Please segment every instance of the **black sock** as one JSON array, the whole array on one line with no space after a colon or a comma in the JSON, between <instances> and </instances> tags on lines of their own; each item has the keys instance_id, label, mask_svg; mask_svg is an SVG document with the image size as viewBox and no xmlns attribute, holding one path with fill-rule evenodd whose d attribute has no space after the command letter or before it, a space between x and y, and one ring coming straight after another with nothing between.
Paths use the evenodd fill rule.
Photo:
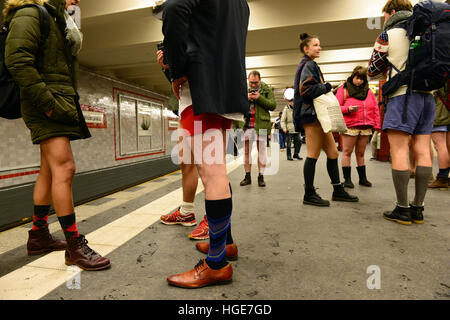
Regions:
<instances>
[{"instance_id":1,"label":"black sock","mask_svg":"<svg viewBox=\"0 0 450 320\"><path fill-rule=\"evenodd\" d=\"M227 265L227 259L225 253L226 244L228 236L228 232L232 210L232 197L227 199L217 200L205 200L205 208L208 221L210 238L210 246L206 261L206 262L211 269L220 269Z\"/></svg>"},{"instance_id":2,"label":"black sock","mask_svg":"<svg viewBox=\"0 0 450 320\"><path fill-rule=\"evenodd\" d=\"M305 162L303 171L304 175L305 185L305 191L307 195L314 194L314 181L315 171L317 159L307 157Z\"/></svg>"},{"instance_id":3,"label":"black sock","mask_svg":"<svg viewBox=\"0 0 450 320\"><path fill-rule=\"evenodd\" d=\"M71 239L79 236L78 230L77 230L75 213L65 216L61 217L57 217L63 230L66 240L71 240Z\"/></svg>"},{"instance_id":4,"label":"black sock","mask_svg":"<svg viewBox=\"0 0 450 320\"><path fill-rule=\"evenodd\" d=\"M338 159L333 159L327 158L327 169L329 176L331 180L331 184L335 185L340 184L339 170L338 167Z\"/></svg>"},{"instance_id":5,"label":"black sock","mask_svg":"<svg viewBox=\"0 0 450 320\"><path fill-rule=\"evenodd\" d=\"M33 222L32 230L38 230L48 225L48 216L50 208L50 205L35 205L34 207Z\"/></svg>"},{"instance_id":6,"label":"black sock","mask_svg":"<svg viewBox=\"0 0 450 320\"><path fill-rule=\"evenodd\" d=\"M227 245L230 244L234 243L232 236L231 229L231 220L227 231L227 238L226 243ZM230 182L229 185L231 195L232 197L232 188Z\"/></svg>"}]
</instances>

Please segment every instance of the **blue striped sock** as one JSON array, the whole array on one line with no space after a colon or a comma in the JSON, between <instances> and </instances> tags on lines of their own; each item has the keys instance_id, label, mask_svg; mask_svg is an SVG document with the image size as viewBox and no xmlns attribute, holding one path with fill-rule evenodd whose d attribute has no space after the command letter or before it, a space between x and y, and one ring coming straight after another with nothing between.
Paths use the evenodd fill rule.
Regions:
<instances>
[{"instance_id":1,"label":"blue striped sock","mask_svg":"<svg viewBox=\"0 0 450 320\"><path fill-rule=\"evenodd\" d=\"M227 265L227 261L225 253L227 238L227 233L229 228L232 211L232 198L219 200L205 200L206 213L209 227L210 245L209 251L206 260L206 262L211 269L220 269Z\"/></svg>"}]
</instances>

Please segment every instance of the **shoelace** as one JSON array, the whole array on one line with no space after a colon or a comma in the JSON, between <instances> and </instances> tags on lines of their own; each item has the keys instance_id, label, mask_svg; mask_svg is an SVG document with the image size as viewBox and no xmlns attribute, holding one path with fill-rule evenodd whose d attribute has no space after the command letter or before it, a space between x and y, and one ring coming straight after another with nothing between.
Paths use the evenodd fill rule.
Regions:
<instances>
[{"instance_id":1,"label":"shoelace","mask_svg":"<svg viewBox=\"0 0 450 320\"><path fill-rule=\"evenodd\" d=\"M204 228L202 229L207 229L209 228L207 220L206 221L205 219L201 221L199 225L199 227Z\"/></svg>"},{"instance_id":2,"label":"shoelace","mask_svg":"<svg viewBox=\"0 0 450 320\"><path fill-rule=\"evenodd\" d=\"M82 250L84 254L91 256L96 253L96 252L87 245L88 243L88 241L84 236L80 235L79 240L79 245Z\"/></svg>"},{"instance_id":3,"label":"shoelace","mask_svg":"<svg viewBox=\"0 0 450 320\"><path fill-rule=\"evenodd\" d=\"M203 265L204 261L205 260L199 260L199 262L195 265L194 269L196 269L198 271L199 268Z\"/></svg>"}]
</instances>

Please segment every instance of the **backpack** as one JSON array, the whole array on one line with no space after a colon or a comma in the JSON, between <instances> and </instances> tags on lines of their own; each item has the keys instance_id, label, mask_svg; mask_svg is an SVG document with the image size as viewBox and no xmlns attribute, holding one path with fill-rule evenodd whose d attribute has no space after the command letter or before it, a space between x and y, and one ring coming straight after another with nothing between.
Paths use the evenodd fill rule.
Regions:
<instances>
[{"instance_id":1,"label":"backpack","mask_svg":"<svg viewBox=\"0 0 450 320\"><path fill-rule=\"evenodd\" d=\"M399 73L392 77L389 73L389 80L383 86L382 90L385 102L389 95L393 94L401 85L408 85L407 96L414 90L430 91L440 89L450 78L450 4L427 0L417 3L414 7L412 16L399 27L406 29L406 34L410 41L410 47L405 70L401 72L391 64L390 72L394 69ZM406 107L406 103L403 111L402 122L406 123Z\"/></svg>"},{"instance_id":2,"label":"backpack","mask_svg":"<svg viewBox=\"0 0 450 320\"><path fill-rule=\"evenodd\" d=\"M9 23L5 23L5 25L0 28L0 92L2 93L0 97L0 117L8 119L17 119L21 117L20 104L20 90L5 65L5 51L6 41L9 31ZM35 7L39 9L41 36L39 42L39 48L36 55L35 64L37 70L41 70L43 66L43 59L44 53L43 51L46 40L50 32L50 16L45 7L33 4L30 4L16 9L16 11L26 7Z\"/></svg>"}]
</instances>

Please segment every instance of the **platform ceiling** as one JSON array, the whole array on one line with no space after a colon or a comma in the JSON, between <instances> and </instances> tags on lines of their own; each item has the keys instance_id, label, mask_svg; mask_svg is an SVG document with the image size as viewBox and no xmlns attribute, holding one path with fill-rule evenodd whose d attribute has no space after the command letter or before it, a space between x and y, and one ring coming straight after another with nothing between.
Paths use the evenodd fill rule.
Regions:
<instances>
[{"instance_id":1,"label":"platform ceiling","mask_svg":"<svg viewBox=\"0 0 450 320\"><path fill-rule=\"evenodd\" d=\"M319 36L323 49L321 58L317 60L324 74L326 81L337 84L345 80L356 65L367 65L375 39L380 32L384 22L381 11L386 0L248 0L250 15L246 62L248 71L259 70L262 75L262 80L274 88L277 99L277 111L284 107L282 93L286 87L292 86L296 67L302 56L298 49L300 33L307 32ZM170 94L170 87L156 62L156 44L162 41L162 22L151 15L155 1L143 0L82 0L80 4L82 20L81 25L85 38L80 57L81 64L99 73L115 77L166 95Z\"/></svg>"}]
</instances>

